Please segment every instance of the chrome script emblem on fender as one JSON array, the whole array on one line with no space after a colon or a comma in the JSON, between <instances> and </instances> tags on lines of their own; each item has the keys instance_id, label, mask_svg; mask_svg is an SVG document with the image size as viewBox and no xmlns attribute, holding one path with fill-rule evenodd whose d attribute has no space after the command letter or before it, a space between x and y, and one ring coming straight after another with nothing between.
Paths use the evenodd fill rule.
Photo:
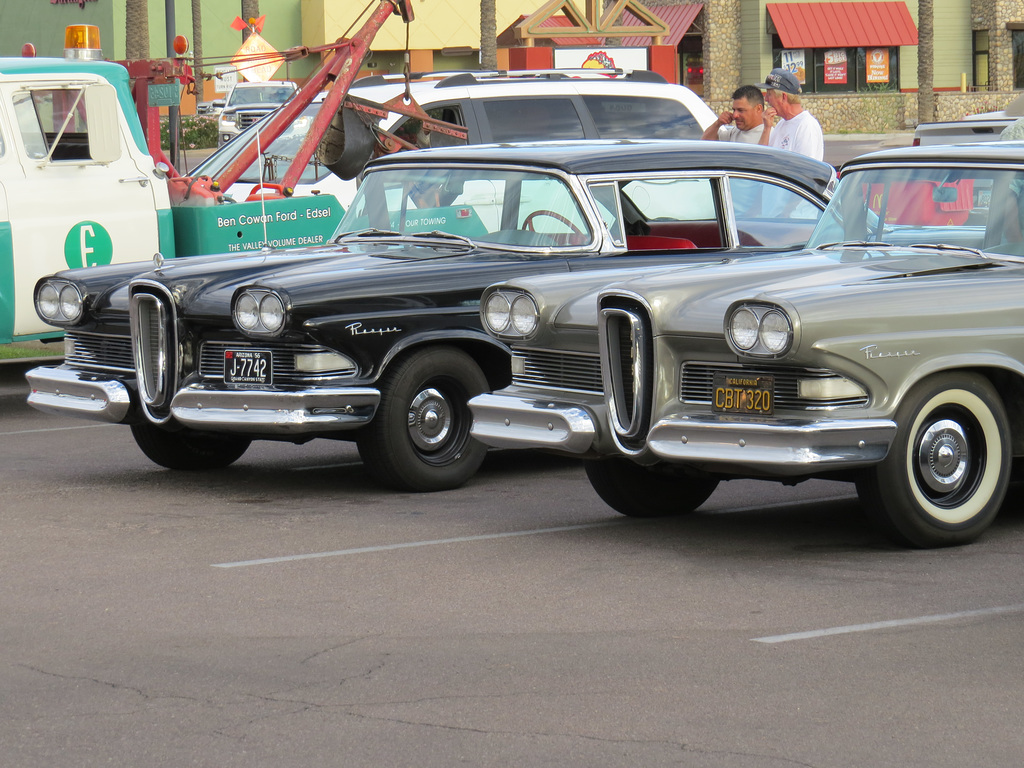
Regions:
<instances>
[{"instance_id":1,"label":"chrome script emblem on fender","mask_svg":"<svg viewBox=\"0 0 1024 768\"><path fill-rule=\"evenodd\" d=\"M920 353L915 350L893 351L879 351L877 345L870 345L862 347L860 351L864 352L867 360L872 360L890 358L900 358L905 357L920 356Z\"/></svg>"},{"instance_id":2,"label":"chrome script emblem on fender","mask_svg":"<svg viewBox=\"0 0 1024 768\"><path fill-rule=\"evenodd\" d=\"M362 322L355 322L345 326L350 332L352 336L365 335L381 335L393 333L399 333L402 329L398 327L370 328L363 328Z\"/></svg>"}]
</instances>

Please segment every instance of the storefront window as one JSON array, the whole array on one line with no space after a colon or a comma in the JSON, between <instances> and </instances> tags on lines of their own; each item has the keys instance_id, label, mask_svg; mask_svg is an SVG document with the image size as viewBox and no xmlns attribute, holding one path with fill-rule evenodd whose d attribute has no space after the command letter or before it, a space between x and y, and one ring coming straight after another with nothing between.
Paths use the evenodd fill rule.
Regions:
<instances>
[{"instance_id":1,"label":"storefront window","mask_svg":"<svg viewBox=\"0 0 1024 768\"><path fill-rule=\"evenodd\" d=\"M1014 84L1014 89L1019 89L1024 88L1024 30L1012 30Z\"/></svg>"},{"instance_id":2,"label":"storefront window","mask_svg":"<svg viewBox=\"0 0 1024 768\"><path fill-rule=\"evenodd\" d=\"M776 37L773 53L773 66L786 68L800 79L805 93L821 93L895 91L899 90L899 47L828 48L784 49Z\"/></svg>"},{"instance_id":3,"label":"storefront window","mask_svg":"<svg viewBox=\"0 0 1024 768\"><path fill-rule=\"evenodd\" d=\"M973 60L974 64L973 83L976 88L983 89L988 89L989 85L989 37L988 30L974 30L973 35Z\"/></svg>"}]
</instances>

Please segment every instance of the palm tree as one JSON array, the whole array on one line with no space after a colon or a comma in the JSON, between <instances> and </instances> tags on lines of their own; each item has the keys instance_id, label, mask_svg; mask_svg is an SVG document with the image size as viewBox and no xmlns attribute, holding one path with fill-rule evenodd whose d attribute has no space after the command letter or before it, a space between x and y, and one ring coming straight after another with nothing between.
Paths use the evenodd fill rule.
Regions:
<instances>
[{"instance_id":1,"label":"palm tree","mask_svg":"<svg viewBox=\"0 0 1024 768\"><path fill-rule=\"evenodd\" d=\"M497 70L496 13L496 0L481 0L480 7L481 14L480 21L480 63L482 70L487 71Z\"/></svg>"},{"instance_id":2,"label":"palm tree","mask_svg":"<svg viewBox=\"0 0 1024 768\"><path fill-rule=\"evenodd\" d=\"M150 55L150 49L147 0L126 0L126 59L148 59Z\"/></svg>"},{"instance_id":3,"label":"palm tree","mask_svg":"<svg viewBox=\"0 0 1024 768\"><path fill-rule=\"evenodd\" d=\"M934 66L934 25L933 0L918 0L918 32L919 36L918 53L918 123L935 121Z\"/></svg>"}]
</instances>

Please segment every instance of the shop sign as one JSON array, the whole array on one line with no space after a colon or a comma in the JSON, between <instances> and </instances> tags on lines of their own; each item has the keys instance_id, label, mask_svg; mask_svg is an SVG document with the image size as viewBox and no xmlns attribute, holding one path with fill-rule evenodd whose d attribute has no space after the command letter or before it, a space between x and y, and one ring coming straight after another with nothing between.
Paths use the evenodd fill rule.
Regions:
<instances>
[{"instance_id":1,"label":"shop sign","mask_svg":"<svg viewBox=\"0 0 1024 768\"><path fill-rule=\"evenodd\" d=\"M888 83L890 80L889 51L887 48L875 48L871 49L866 49L866 83Z\"/></svg>"},{"instance_id":2,"label":"shop sign","mask_svg":"<svg viewBox=\"0 0 1024 768\"><path fill-rule=\"evenodd\" d=\"M824 56L824 83L828 85L843 85L848 83L848 72L847 53L845 49L834 49L830 50L826 50Z\"/></svg>"}]
</instances>

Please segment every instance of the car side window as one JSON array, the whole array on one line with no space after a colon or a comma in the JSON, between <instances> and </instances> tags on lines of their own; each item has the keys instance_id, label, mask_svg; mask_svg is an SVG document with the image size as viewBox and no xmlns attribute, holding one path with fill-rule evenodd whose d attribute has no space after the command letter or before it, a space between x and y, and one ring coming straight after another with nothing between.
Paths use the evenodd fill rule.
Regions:
<instances>
[{"instance_id":1,"label":"car side window","mask_svg":"<svg viewBox=\"0 0 1024 768\"><path fill-rule=\"evenodd\" d=\"M730 177L728 188L732 202L740 245L750 247L768 245L782 249L800 247L806 243L814 229L822 212L818 206L794 191L765 180L745 177Z\"/></svg>"},{"instance_id":2,"label":"car side window","mask_svg":"<svg viewBox=\"0 0 1024 768\"><path fill-rule=\"evenodd\" d=\"M720 248L725 243L712 179L705 177L685 177L681 178L646 178L622 182L620 186L621 205L627 238L627 247L631 250L640 250L683 247ZM637 237L646 238L641 245L637 245ZM686 242L671 243L673 239Z\"/></svg>"},{"instance_id":3,"label":"car side window","mask_svg":"<svg viewBox=\"0 0 1024 768\"><path fill-rule=\"evenodd\" d=\"M695 117L683 103L672 99L616 95L584 95L583 99L597 128L600 138L609 139L629 138L676 139L701 139L702 130Z\"/></svg>"},{"instance_id":4,"label":"car side window","mask_svg":"<svg viewBox=\"0 0 1024 768\"><path fill-rule=\"evenodd\" d=\"M456 146L467 144L467 140L459 137L451 136L437 129L426 129L419 118L409 117L400 122L392 132L400 138L413 144L419 148ZM444 105L430 108L425 110L429 117L433 119L465 127L466 122L461 109L458 105Z\"/></svg>"},{"instance_id":5,"label":"car side window","mask_svg":"<svg viewBox=\"0 0 1024 768\"><path fill-rule=\"evenodd\" d=\"M565 98L534 98L508 98L484 100L483 108L490 127L492 141L499 142L541 140L564 140L583 139L585 135L581 120L571 99Z\"/></svg>"},{"instance_id":6,"label":"car side window","mask_svg":"<svg viewBox=\"0 0 1024 768\"><path fill-rule=\"evenodd\" d=\"M14 110L21 135L28 155L36 160L49 157L53 160L90 160L87 117L83 89L34 89L17 93L13 99Z\"/></svg>"}]
</instances>

